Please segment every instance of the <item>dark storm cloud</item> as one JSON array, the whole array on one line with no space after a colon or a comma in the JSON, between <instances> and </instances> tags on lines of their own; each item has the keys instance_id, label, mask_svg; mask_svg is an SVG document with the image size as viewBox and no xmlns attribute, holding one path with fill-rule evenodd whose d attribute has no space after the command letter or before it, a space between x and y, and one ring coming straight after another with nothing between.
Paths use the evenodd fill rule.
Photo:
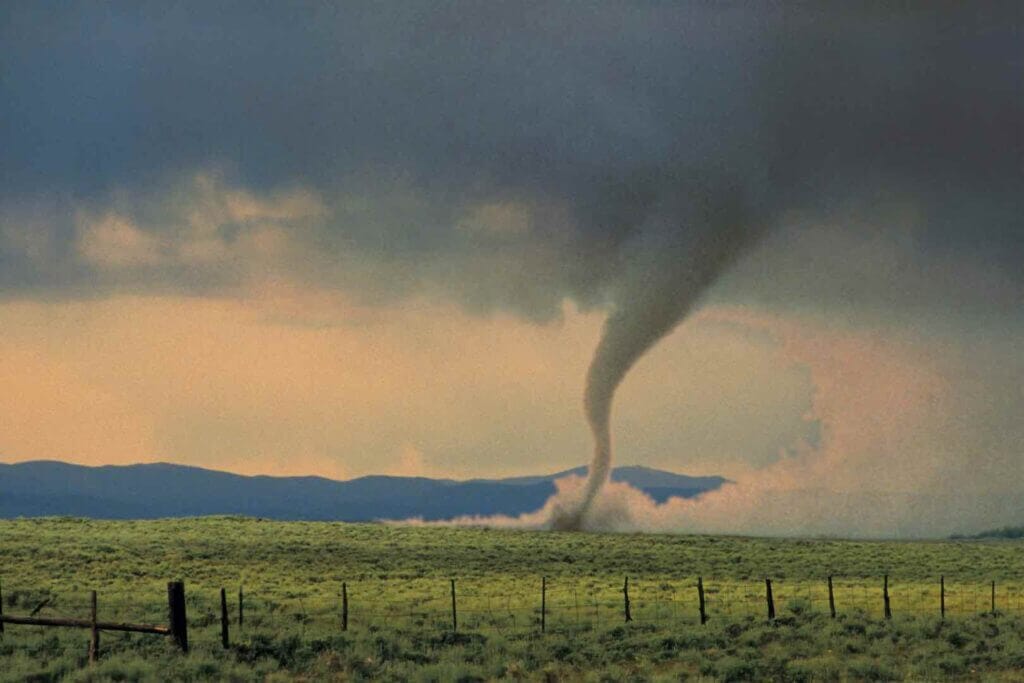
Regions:
<instances>
[{"instance_id":1,"label":"dark storm cloud","mask_svg":"<svg viewBox=\"0 0 1024 683\"><path fill-rule=\"evenodd\" d=\"M304 277L379 299L433 290L476 310L506 308L537 319L556 314L565 296L600 305L631 290L629 261L652 244L692 250L695 240L651 237L648 232L685 231L679 197L731 202L758 227L774 228L793 210L842 223L859 208L895 198L913 203L922 216L912 249L923 258L963 258L1015 274L1024 254L1022 168L1024 158L1021 11L1013 4L976 3L964 8L929 3L898 11L820 7L551 3L375 3L362 5L217 3L80 4L8 3L0 12L0 56L2 60L0 286L9 289L87 292L110 287L215 287L231 281L234 270L163 265L110 274L81 262L75 215L101 215L112 206L156 238L180 230L182 204L161 197L187 177L210 168L227 169L228 185L258 196L303 187L322 199L326 211L295 234L306 247L291 268ZM465 230L480 206L520 206L527 226L516 230ZM250 226L231 215L215 227L228 243ZM27 240L25 230L45 231L45 239Z\"/></svg>"}]
</instances>

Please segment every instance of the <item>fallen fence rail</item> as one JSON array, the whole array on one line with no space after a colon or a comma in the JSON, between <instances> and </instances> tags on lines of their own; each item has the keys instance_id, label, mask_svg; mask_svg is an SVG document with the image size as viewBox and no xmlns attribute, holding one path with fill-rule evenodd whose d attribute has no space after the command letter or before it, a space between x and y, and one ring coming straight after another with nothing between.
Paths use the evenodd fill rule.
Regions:
<instances>
[{"instance_id":1,"label":"fallen fence rail","mask_svg":"<svg viewBox=\"0 0 1024 683\"><path fill-rule=\"evenodd\" d=\"M88 619L47 618L35 617L26 617L2 615L0 621L9 624L66 627L93 628L95 623ZM94 626L100 630L110 631L135 632L162 635L171 635L171 629L166 626L97 621Z\"/></svg>"},{"instance_id":2,"label":"fallen fence rail","mask_svg":"<svg viewBox=\"0 0 1024 683\"><path fill-rule=\"evenodd\" d=\"M91 594L91 617L87 619L7 615L3 614L3 600L0 592L0 636L4 633L4 624L50 627L88 628L92 631L89 648L89 660L94 663L99 657L99 631L133 632L167 636L171 636L182 652L188 652L187 621L185 607L184 582L168 582L168 608L170 625L137 624L122 622L109 622L99 621L97 617L97 598L95 590Z\"/></svg>"}]
</instances>

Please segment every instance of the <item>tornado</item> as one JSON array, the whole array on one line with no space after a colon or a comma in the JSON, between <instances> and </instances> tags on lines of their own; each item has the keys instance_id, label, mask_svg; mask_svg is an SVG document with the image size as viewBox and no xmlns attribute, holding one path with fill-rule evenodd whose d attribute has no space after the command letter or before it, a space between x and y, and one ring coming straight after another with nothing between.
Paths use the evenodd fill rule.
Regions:
<instances>
[{"instance_id":1,"label":"tornado","mask_svg":"<svg viewBox=\"0 0 1024 683\"><path fill-rule=\"evenodd\" d=\"M704 293L763 233L764 216L757 216L734 189L727 192L707 192L691 199L691 205L658 216L644 227L645 242L638 250L629 266L630 274L619 290L587 372L583 404L594 442L593 455L582 497L573 505L555 508L550 523L555 530L582 530L596 499L610 476L612 457L611 412L616 390L631 368L649 349L681 323L695 309Z\"/></svg>"}]
</instances>

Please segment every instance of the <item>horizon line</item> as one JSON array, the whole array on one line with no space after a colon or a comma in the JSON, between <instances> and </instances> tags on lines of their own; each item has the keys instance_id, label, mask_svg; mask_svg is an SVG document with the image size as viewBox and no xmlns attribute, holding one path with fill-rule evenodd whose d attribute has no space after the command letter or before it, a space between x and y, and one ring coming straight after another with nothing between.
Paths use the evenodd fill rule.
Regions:
<instances>
[{"instance_id":1,"label":"horizon line","mask_svg":"<svg viewBox=\"0 0 1024 683\"><path fill-rule=\"evenodd\" d=\"M316 474L294 474L286 475L264 474L246 474L224 469L217 469L206 466L165 461L144 461L122 464L84 464L49 458L37 458L12 462L0 461L0 466L12 466L36 464L53 464L90 469L164 466L197 470L247 478L298 479L319 479L335 482L350 482L370 478L417 479L463 483L484 482L498 482L511 479L554 477L558 475L567 475L573 471L581 469L589 471L589 463L547 473L533 474L522 474L499 477L475 477L463 479L420 475L380 474L367 474L345 479L339 479ZM624 469L641 469L696 479L720 479L723 483L731 483L730 479L721 475L692 475L634 463L612 467L612 472Z\"/></svg>"}]
</instances>

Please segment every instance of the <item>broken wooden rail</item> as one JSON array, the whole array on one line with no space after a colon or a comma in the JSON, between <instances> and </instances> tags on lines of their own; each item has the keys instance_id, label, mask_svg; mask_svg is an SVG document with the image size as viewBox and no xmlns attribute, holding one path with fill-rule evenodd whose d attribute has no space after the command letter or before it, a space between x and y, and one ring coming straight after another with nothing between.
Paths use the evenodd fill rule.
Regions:
<instances>
[{"instance_id":1,"label":"broken wooden rail","mask_svg":"<svg viewBox=\"0 0 1024 683\"><path fill-rule=\"evenodd\" d=\"M95 624L96 629L108 631L135 632L163 635L171 635L171 629L167 626L99 621L95 622L90 619L35 617L24 617L9 615L1 615L0 620L6 624L90 628Z\"/></svg>"},{"instance_id":2,"label":"broken wooden rail","mask_svg":"<svg viewBox=\"0 0 1024 683\"><path fill-rule=\"evenodd\" d=\"M136 623L99 621L97 617L96 591L91 592L91 615L88 619L7 615L3 614L2 592L0 592L0 634L3 634L5 624L50 627L86 628L91 630L89 653L90 661L97 661L99 654L99 631L112 631L145 633L172 637L179 648L184 652L188 652L188 641L184 586L183 581L168 582L168 604L169 626Z\"/></svg>"}]
</instances>

